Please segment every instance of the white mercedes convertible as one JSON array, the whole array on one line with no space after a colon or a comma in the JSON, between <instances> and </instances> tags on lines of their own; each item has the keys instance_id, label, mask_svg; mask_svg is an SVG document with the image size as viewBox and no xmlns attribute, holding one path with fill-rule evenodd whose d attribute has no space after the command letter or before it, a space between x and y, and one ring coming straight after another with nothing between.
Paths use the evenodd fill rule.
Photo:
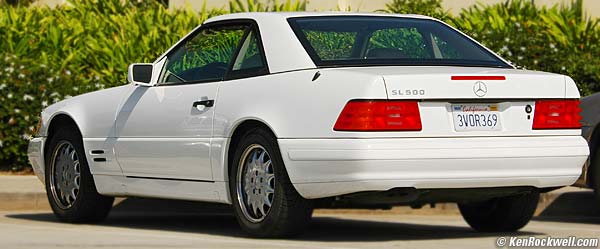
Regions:
<instances>
[{"instance_id":1,"label":"white mercedes convertible","mask_svg":"<svg viewBox=\"0 0 600 249\"><path fill-rule=\"evenodd\" d=\"M455 202L469 225L479 231L515 231L525 226L532 217L541 193L572 184L579 176L589 152L586 142L580 135L579 91L569 76L515 69L511 64L463 33L438 20L426 16L340 13L300 13L243 13L210 18L150 64L131 64L128 74L129 84L86 94L62 101L43 110L39 132L30 144L28 155L36 173L45 184L50 204L58 219L67 222L99 222L108 215L114 197L123 196L190 200L231 204L241 227L251 235L261 237L289 236L301 232L308 224L314 207L361 207L374 208L402 205L420 206L440 202Z\"/></svg>"}]
</instances>

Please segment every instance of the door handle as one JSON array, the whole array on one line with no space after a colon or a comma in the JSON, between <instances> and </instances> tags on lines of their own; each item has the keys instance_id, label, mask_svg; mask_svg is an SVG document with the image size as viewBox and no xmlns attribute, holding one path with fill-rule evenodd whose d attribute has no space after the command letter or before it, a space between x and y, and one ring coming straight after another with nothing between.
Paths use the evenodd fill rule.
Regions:
<instances>
[{"instance_id":1,"label":"door handle","mask_svg":"<svg viewBox=\"0 0 600 249\"><path fill-rule=\"evenodd\" d=\"M200 101L195 101L192 106L200 111L202 111L206 108L215 106L214 105L214 100L202 100Z\"/></svg>"},{"instance_id":2,"label":"door handle","mask_svg":"<svg viewBox=\"0 0 600 249\"><path fill-rule=\"evenodd\" d=\"M193 107L202 106L209 107L213 107L214 105L214 100L200 100L202 101L197 101L193 103Z\"/></svg>"}]
</instances>

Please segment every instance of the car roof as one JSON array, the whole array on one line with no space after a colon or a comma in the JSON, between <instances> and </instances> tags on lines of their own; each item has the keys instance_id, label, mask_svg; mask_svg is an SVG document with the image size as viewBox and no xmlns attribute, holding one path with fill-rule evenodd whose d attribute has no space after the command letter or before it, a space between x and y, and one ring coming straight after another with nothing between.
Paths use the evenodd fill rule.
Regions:
<instances>
[{"instance_id":1,"label":"car roof","mask_svg":"<svg viewBox=\"0 0 600 249\"><path fill-rule=\"evenodd\" d=\"M292 30L286 19L296 17L348 16L396 17L436 20L427 16L406 14L371 13L349 12L331 11L329 12L247 12L221 15L207 19L203 24L192 31L188 35L192 34L202 26L210 23L223 21L249 19L255 21L259 28L268 67L271 73L276 73L306 69L313 69L317 68L316 66ZM162 60L171 50L175 49L184 38L162 54L155 62Z\"/></svg>"},{"instance_id":2,"label":"car roof","mask_svg":"<svg viewBox=\"0 0 600 249\"><path fill-rule=\"evenodd\" d=\"M434 19L430 17L419 15L406 15L379 13L336 12L249 12L245 13L239 13L216 16L205 21L204 24L222 21L246 19L254 20L259 26L268 66L271 73L275 73L305 69L317 68L293 32L287 20L288 18L297 17L347 16L362 16L385 17L399 17L419 19Z\"/></svg>"},{"instance_id":3,"label":"car roof","mask_svg":"<svg viewBox=\"0 0 600 249\"><path fill-rule=\"evenodd\" d=\"M210 18L204 22L207 23L221 21L239 19L253 19L259 21L266 18L271 19L274 17L278 17L284 19L295 17L306 17L329 16L362 16L385 17L401 17L405 18L426 19L435 19L427 16L412 14L399 14L356 12L326 11L328 12L248 12L229 14L222 15Z\"/></svg>"}]
</instances>

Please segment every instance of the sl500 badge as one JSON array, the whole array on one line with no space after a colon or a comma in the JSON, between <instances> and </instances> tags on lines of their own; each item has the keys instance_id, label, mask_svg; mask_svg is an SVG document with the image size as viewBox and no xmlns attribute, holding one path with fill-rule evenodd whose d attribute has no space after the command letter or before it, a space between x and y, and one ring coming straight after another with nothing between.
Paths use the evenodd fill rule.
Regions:
<instances>
[{"instance_id":1,"label":"sl500 badge","mask_svg":"<svg viewBox=\"0 0 600 249\"><path fill-rule=\"evenodd\" d=\"M400 89L394 89L396 90L391 90L391 94L395 96L421 96L425 95L426 91L423 89L408 89L404 90Z\"/></svg>"}]
</instances>

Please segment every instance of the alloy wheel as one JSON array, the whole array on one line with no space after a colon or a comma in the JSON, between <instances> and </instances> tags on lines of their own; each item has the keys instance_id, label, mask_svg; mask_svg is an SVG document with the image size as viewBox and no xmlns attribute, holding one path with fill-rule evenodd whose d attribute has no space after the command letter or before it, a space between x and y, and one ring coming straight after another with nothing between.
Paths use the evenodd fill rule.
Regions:
<instances>
[{"instance_id":1,"label":"alloy wheel","mask_svg":"<svg viewBox=\"0 0 600 249\"><path fill-rule=\"evenodd\" d=\"M257 223L263 221L267 216L272 208L275 191L275 175L270 155L261 145L255 144L248 146L242 155L238 168L237 181L237 195L239 204L244 215L250 222Z\"/></svg>"},{"instance_id":2,"label":"alloy wheel","mask_svg":"<svg viewBox=\"0 0 600 249\"><path fill-rule=\"evenodd\" d=\"M71 207L77 199L79 193L81 182L81 166L78 154L73 145L67 141L61 141L56 148L51 158L50 187L55 203L62 209L67 209Z\"/></svg>"}]
</instances>

